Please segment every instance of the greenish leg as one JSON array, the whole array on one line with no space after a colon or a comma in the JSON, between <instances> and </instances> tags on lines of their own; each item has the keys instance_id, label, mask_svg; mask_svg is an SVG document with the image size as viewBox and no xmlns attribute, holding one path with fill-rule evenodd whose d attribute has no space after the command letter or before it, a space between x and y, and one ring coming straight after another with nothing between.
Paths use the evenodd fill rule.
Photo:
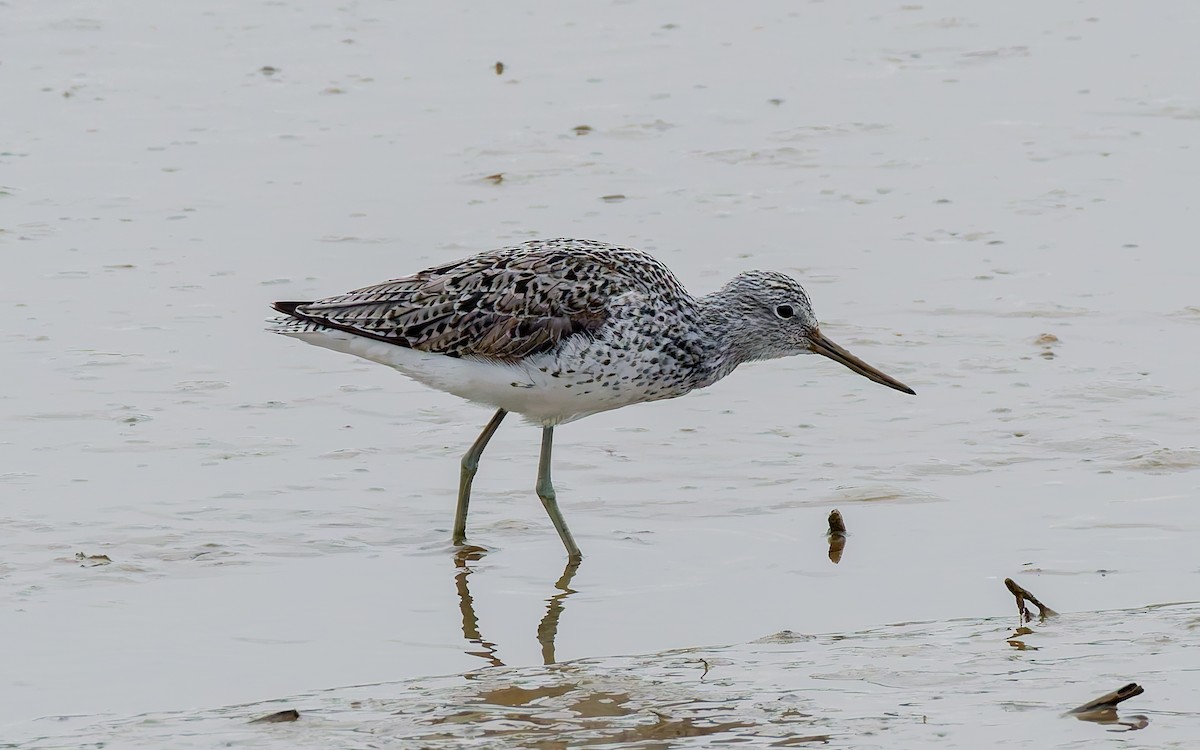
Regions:
<instances>
[{"instance_id":1,"label":"greenish leg","mask_svg":"<svg viewBox=\"0 0 1200 750\"><path fill-rule=\"evenodd\" d=\"M456 514L453 528L452 541L453 545L464 545L466 535L466 521L472 483L478 468L480 456L508 412L500 408L485 427L477 439L461 459L461 467L459 491Z\"/></svg>"},{"instance_id":2,"label":"greenish leg","mask_svg":"<svg viewBox=\"0 0 1200 750\"><path fill-rule=\"evenodd\" d=\"M553 427L544 427L541 448L536 487L536 491L544 506L568 553L570 561L578 561L582 559L582 554L575 542L558 507L555 493L551 479L551 460L553 436Z\"/></svg>"}]
</instances>

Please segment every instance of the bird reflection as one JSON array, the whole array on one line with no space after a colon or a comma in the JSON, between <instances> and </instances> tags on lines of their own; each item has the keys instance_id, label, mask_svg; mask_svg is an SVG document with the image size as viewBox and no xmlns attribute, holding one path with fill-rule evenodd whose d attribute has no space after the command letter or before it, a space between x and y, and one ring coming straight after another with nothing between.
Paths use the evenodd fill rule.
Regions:
<instances>
[{"instance_id":1,"label":"bird reflection","mask_svg":"<svg viewBox=\"0 0 1200 750\"><path fill-rule=\"evenodd\" d=\"M455 582L462 619L463 637L474 647L465 653L484 659L490 666L506 666L499 656L497 644L484 639L479 628L479 619L475 611L473 598L469 589L469 579L473 571L472 564L482 559L486 552L483 548L467 545L456 550L454 560L456 569ZM578 559L567 563L562 574L553 586L559 592L548 598L546 610L537 627L536 636L541 648L543 663L547 665L556 663L555 640L565 600L576 591L569 586L580 565Z\"/></svg>"},{"instance_id":2,"label":"bird reflection","mask_svg":"<svg viewBox=\"0 0 1200 750\"><path fill-rule=\"evenodd\" d=\"M537 628L537 638L542 648L543 663L547 665L555 663L555 638L557 634L559 619L564 608L564 601L576 591L570 588L570 584L580 564L579 560L568 561L561 577L555 582L555 588L560 592L547 599L547 609Z\"/></svg>"},{"instance_id":3,"label":"bird reflection","mask_svg":"<svg viewBox=\"0 0 1200 750\"><path fill-rule=\"evenodd\" d=\"M478 618L474 610L473 600L468 587L468 579L471 572L470 563L479 561L486 552L483 548L472 546L464 546L457 550L455 556L455 565L458 570L455 576L455 582L458 595L462 620L462 631L466 641L482 649L467 651L468 655L481 657L491 666L505 666L497 655L496 644L483 639L478 627Z\"/></svg>"}]
</instances>

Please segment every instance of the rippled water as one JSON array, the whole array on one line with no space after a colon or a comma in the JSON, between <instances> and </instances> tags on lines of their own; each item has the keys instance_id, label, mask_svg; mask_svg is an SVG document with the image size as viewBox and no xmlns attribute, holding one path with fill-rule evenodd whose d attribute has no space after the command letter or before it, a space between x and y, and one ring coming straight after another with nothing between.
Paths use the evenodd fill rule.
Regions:
<instances>
[{"instance_id":1,"label":"rippled water","mask_svg":"<svg viewBox=\"0 0 1200 750\"><path fill-rule=\"evenodd\" d=\"M1194 341L1200 329L1200 257L1191 248L1197 57L1192 4L856 3L497 5L354 2L349 4L64 2L0 6L0 250L5 260L0 361L0 741L23 747L356 744L514 744L778 742L868 747L944 745L1091 746L1111 728L1059 717L1064 710L1132 681L1147 689L1125 709L1150 721L1120 740L1138 747L1182 746L1195 735L1197 610L1197 594L1198 387ZM532 492L538 432L506 423L488 449L476 481L470 535L483 551L456 556L447 544L460 456L489 415L375 366L262 333L269 301L334 293L522 238L584 236L651 249L699 293L750 267L781 269L803 279L829 336L917 389L909 399L810 357L746 367L710 390L594 417L558 431L555 472L560 502L587 559L573 571ZM1015 610L1002 581L1011 575L1064 614L1010 646ZM824 519L837 507L850 529L839 563L830 561ZM302 712L297 723L247 726L243 721L288 706Z\"/></svg>"},{"instance_id":2,"label":"rippled water","mask_svg":"<svg viewBox=\"0 0 1200 750\"><path fill-rule=\"evenodd\" d=\"M284 746L289 747L472 747L699 746L711 743L772 747L851 746L861 748L929 746L1093 747L1108 734L1120 736L1123 747L1191 747L1197 713L1187 694L1193 689L1195 630L1200 624L1200 608L1193 604L1067 616L1020 637L1002 620L960 620L894 625L836 635L805 635L786 630L740 646L677 649L652 655L586 659L540 667L498 667L449 676L322 690L270 703L231 706L215 710L142 715L100 722L64 717L37 722L45 736L18 747L91 746L96 737L120 747ZM1138 696L1109 713L1077 721L1063 710L1117 687L1121 674L1137 673L1159 697Z\"/></svg>"}]
</instances>

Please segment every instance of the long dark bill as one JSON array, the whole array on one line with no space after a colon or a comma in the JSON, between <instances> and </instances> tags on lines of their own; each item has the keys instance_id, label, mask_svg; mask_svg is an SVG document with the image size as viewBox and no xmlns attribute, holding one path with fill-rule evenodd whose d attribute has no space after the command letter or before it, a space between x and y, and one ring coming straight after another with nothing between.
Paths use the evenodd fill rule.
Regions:
<instances>
[{"instance_id":1,"label":"long dark bill","mask_svg":"<svg viewBox=\"0 0 1200 750\"><path fill-rule=\"evenodd\" d=\"M875 382L914 396L916 392L906 385L865 362L816 331L809 339L812 351L829 358L845 366L855 372Z\"/></svg>"}]
</instances>

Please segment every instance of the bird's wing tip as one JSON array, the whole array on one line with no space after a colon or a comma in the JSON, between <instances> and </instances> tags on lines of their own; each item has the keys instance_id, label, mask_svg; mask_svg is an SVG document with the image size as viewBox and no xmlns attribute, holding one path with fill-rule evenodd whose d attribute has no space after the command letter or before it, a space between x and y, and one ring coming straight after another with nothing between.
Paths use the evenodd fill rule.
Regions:
<instances>
[{"instance_id":1,"label":"bird's wing tip","mask_svg":"<svg viewBox=\"0 0 1200 750\"><path fill-rule=\"evenodd\" d=\"M296 308L309 303L306 301L277 301L272 303L272 308L277 311L286 315L295 315Z\"/></svg>"}]
</instances>

